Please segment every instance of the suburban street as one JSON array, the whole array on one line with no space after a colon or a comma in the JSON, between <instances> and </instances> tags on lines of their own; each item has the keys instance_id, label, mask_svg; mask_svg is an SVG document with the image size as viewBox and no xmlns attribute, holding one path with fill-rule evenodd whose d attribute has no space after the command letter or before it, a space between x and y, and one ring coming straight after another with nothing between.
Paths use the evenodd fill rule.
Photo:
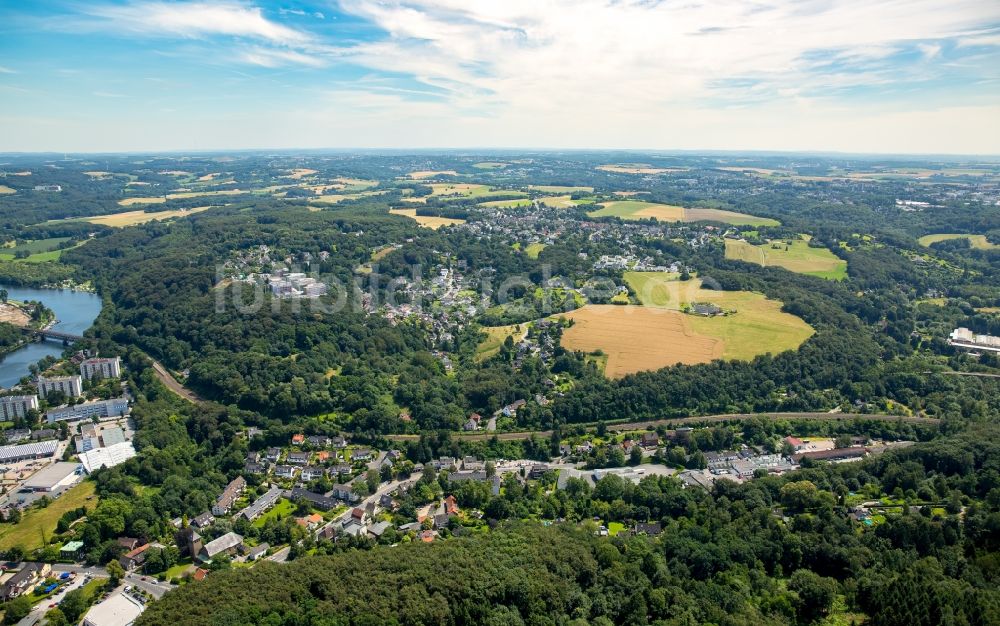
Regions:
<instances>
[{"instance_id":1,"label":"suburban street","mask_svg":"<svg viewBox=\"0 0 1000 626\"><path fill-rule=\"evenodd\" d=\"M84 584L85 579L84 575L79 575L70 584L66 585L51 597L37 604L27 616L18 622L18 626L31 626L40 622L43 618L45 613L52 608L51 605L60 603L69 591L79 588Z\"/></svg>"},{"instance_id":2,"label":"suburban street","mask_svg":"<svg viewBox=\"0 0 1000 626\"><path fill-rule=\"evenodd\" d=\"M141 574L131 572L126 574L123 580L126 584L136 587L158 599L174 587L169 582L163 581L158 581L155 577L145 576Z\"/></svg>"}]
</instances>

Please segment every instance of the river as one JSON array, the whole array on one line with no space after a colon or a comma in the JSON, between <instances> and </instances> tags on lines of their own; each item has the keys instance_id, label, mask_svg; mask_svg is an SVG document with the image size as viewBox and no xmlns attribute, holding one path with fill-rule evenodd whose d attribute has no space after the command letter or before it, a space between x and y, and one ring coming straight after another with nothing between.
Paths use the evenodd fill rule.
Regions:
<instances>
[{"instance_id":1,"label":"river","mask_svg":"<svg viewBox=\"0 0 1000 626\"><path fill-rule=\"evenodd\" d=\"M20 301L32 300L44 302L45 306L54 311L57 322L51 329L78 335L82 335L94 322L101 310L101 298L95 294L87 292L55 289L38 289L6 286L0 285L7 290L9 299ZM49 355L59 357L65 349L61 342L46 340L29 344L0 358L0 387L8 388L18 383L22 377L29 374L29 366Z\"/></svg>"}]
</instances>

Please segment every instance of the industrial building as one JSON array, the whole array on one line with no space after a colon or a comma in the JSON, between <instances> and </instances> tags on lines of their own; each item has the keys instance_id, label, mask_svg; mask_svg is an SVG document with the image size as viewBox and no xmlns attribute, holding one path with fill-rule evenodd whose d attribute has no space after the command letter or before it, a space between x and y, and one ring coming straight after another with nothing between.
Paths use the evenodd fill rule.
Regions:
<instances>
[{"instance_id":1,"label":"industrial building","mask_svg":"<svg viewBox=\"0 0 1000 626\"><path fill-rule=\"evenodd\" d=\"M26 417L29 411L34 410L38 411L39 403L37 395L16 395L14 396L6 396L0 397L0 416L6 421L12 421L18 418L22 418Z\"/></svg>"},{"instance_id":2,"label":"industrial building","mask_svg":"<svg viewBox=\"0 0 1000 626\"><path fill-rule=\"evenodd\" d=\"M79 454L79 458L88 474L102 467L113 467L122 463L136 456L136 452L131 441L126 441L110 446L96 449L85 452Z\"/></svg>"},{"instance_id":3,"label":"industrial building","mask_svg":"<svg viewBox=\"0 0 1000 626\"><path fill-rule=\"evenodd\" d=\"M24 460L45 458L50 457L55 453L58 443L55 439L46 441L27 444L2 446L0 449L0 463L10 463Z\"/></svg>"},{"instance_id":4,"label":"industrial building","mask_svg":"<svg viewBox=\"0 0 1000 626\"><path fill-rule=\"evenodd\" d=\"M47 412L47 422L52 423L60 421L74 421L92 418L123 417L129 413L128 403L123 397L114 399L94 401L70 406L60 407Z\"/></svg>"},{"instance_id":5,"label":"industrial building","mask_svg":"<svg viewBox=\"0 0 1000 626\"><path fill-rule=\"evenodd\" d=\"M952 346L968 350L979 351L996 352L1000 353L1000 337L975 333L967 328L961 327L955 329L949 336L948 343Z\"/></svg>"},{"instance_id":6,"label":"industrial building","mask_svg":"<svg viewBox=\"0 0 1000 626\"><path fill-rule=\"evenodd\" d=\"M83 360L80 366L81 375L86 379L91 380L97 378L119 378L121 375L120 357L114 357L112 358L94 358Z\"/></svg>"},{"instance_id":7,"label":"industrial building","mask_svg":"<svg viewBox=\"0 0 1000 626\"><path fill-rule=\"evenodd\" d=\"M53 392L61 392L68 397L74 398L82 396L82 378L78 375L54 377L50 378L39 376L37 380L37 387L39 395L44 397Z\"/></svg>"},{"instance_id":8,"label":"industrial building","mask_svg":"<svg viewBox=\"0 0 1000 626\"><path fill-rule=\"evenodd\" d=\"M22 490L34 492L54 492L73 485L81 480L83 475L83 469L81 463L65 462L56 462L40 470L27 479L22 486Z\"/></svg>"}]
</instances>

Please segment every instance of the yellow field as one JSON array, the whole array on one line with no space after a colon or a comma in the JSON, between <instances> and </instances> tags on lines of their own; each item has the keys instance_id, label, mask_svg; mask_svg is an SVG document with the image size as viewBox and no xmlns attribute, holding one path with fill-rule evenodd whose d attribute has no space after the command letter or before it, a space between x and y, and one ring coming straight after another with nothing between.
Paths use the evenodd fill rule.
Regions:
<instances>
[{"instance_id":1,"label":"yellow field","mask_svg":"<svg viewBox=\"0 0 1000 626\"><path fill-rule=\"evenodd\" d=\"M809 246L807 241L801 239L793 241L791 246L782 241L755 245L743 240L725 239L725 255L727 259L738 260L763 266L775 266L782 267L790 271L835 280L841 280L847 277L847 262L841 259L825 248L814 248Z\"/></svg>"},{"instance_id":2,"label":"yellow field","mask_svg":"<svg viewBox=\"0 0 1000 626\"><path fill-rule=\"evenodd\" d=\"M0 550L7 550L17 545L28 551L43 547L55 531L57 523L63 514L70 510L85 506L90 510L96 506L98 498L94 497L95 483L88 480L71 488L45 508L28 510L24 513L20 522L14 525L4 524L0 525Z\"/></svg>"},{"instance_id":3,"label":"yellow field","mask_svg":"<svg viewBox=\"0 0 1000 626\"><path fill-rule=\"evenodd\" d=\"M423 171L415 171L411 172L407 175L410 179L417 180L422 180L445 175L454 176L458 176L458 172L453 170L446 170L440 171L427 170Z\"/></svg>"},{"instance_id":4,"label":"yellow field","mask_svg":"<svg viewBox=\"0 0 1000 626\"><path fill-rule=\"evenodd\" d=\"M640 371L653 370L673 365L705 363L723 356L723 341L700 334L691 327L688 315L666 309L629 305L588 305L574 311L559 316L574 320L573 326L564 330L561 342L567 349L589 352L601 350L606 354L605 376L616 378Z\"/></svg>"},{"instance_id":5,"label":"yellow field","mask_svg":"<svg viewBox=\"0 0 1000 626\"><path fill-rule=\"evenodd\" d=\"M917 241L923 246L928 247L932 244L942 241L965 238L969 239L972 248L979 249L993 249L1000 248L1000 246L991 243L987 240L985 235L953 234L933 234L920 237Z\"/></svg>"},{"instance_id":6,"label":"yellow field","mask_svg":"<svg viewBox=\"0 0 1000 626\"><path fill-rule=\"evenodd\" d=\"M571 194L577 192L593 193L594 188L589 186L570 186L548 185L528 185L529 190L555 194Z\"/></svg>"},{"instance_id":7,"label":"yellow field","mask_svg":"<svg viewBox=\"0 0 1000 626\"><path fill-rule=\"evenodd\" d=\"M297 168L292 170L290 174L283 176L286 178L297 180L302 179L303 177L311 175L317 173L317 170L302 168Z\"/></svg>"},{"instance_id":8,"label":"yellow field","mask_svg":"<svg viewBox=\"0 0 1000 626\"><path fill-rule=\"evenodd\" d=\"M555 208L572 208L584 204L593 204L592 199L591 201L583 200L575 200L569 195L565 195L561 196L556 196L539 198L538 202L546 207Z\"/></svg>"},{"instance_id":9,"label":"yellow field","mask_svg":"<svg viewBox=\"0 0 1000 626\"><path fill-rule=\"evenodd\" d=\"M3 185L0 185L0 195L7 194L12 194L16 193L16 190L7 186Z\"/></svg>"},{"instance_id":10,"label":"yellow field","mask_svg":"<svg viewBox=\"0 0 1000 626\"><path fill-rule=\"evenodd\" d=\"M601 203L601 208L587 214L592 217L601 217L614 216L629 220L636 220L652 218L659 221L678 222L690 222L707 220L739 225L779 225L776 220L723 210L704 208L687 208L679 206L632 200L620 200L609 202Z\"/></svg>"},{"instance_id":11,"label":"yellow field","mask_svg":"<svg viewBox=\"0 0 1000 626\"><path fill-rule=\"evenodd\" d=\"M134 211L83 218L79 221L86 221L95 224L99 224L111 227L126 227L157 220L162 220L195 214L210 209L214 206L205 206L188 209L181 209L149 213L142 211Z\"/></svg>"},{"instance_id":12,"label":"yellow field","mask_svg":"<svg viewBox=\"0 0 1000 626\"><path fill-rule=\"evenodd\" d=\"M525 247L525 253L528 257L533 259L537 259L541 251L546 247L544 243L535 242L537 243L532 243Z\"/></svg>"},{"instance_id":13,"label":"yellow field","mask_svg":"<svg viewBox=\"0 0 1000 626\"><path fill-rule=\"evenodd\" d=\"M118 201L118 204L122 206L129 206L151 204L158 204L166 202L166 198L162 197L134 197L132 198L126 198Z\"/></svg>"},{"instance_id":14,"label":"yellow field","mask_svg":"<svg viewBox=\"0 0 1000 626\"><path fill-rule=\"evenodd\" d=\"M727 359L749 360L756 356L770 352L776 354L799 346L814 333L813 329L798 317L781 311L782 302L767 299L764 295L752 292L703 289L701 279L682 281L676 279L676 274L647 272L626 272L623 277L645 307L679 310L686 305L698 302L714 303L726 311L736 311L730 315L710 317L688 316L688 323L694 332L721 340L724 344L722 356Z\"/></svg>"},{"instance_id":15,"label":"yellow field","mask_svg":"<svg viewBox=\"0 0 1000 626\"><path fill-rule=\"evenodd\" d=\"M508 163L500 162L480 162L473 164L473 167L479 169L498 169L506 167Z\"/></svg>"},{"instance_id":16,"label":"yellow field","mask_svg":"<svg viewBox=\"0 0 1000 626\"><path fill-rule=\"evenodd\" d=\"M93 178L102 178L106 177L111 176L111 172L101 171L87 171L82 173L86 175Z\"/></svg>"},{"instance_id":17,"label":"yellow field","mask_svg":"<svg viewBox=\"0 0 1000 626\"><path fill-rule=\"evenodd\" d=\"M9 303L0 303L0 322L8 323L18 326L27 326L30 321L30 317L20 308Z\"/></svg>"},{"instance_id":18,"label":"yellow field","mask_svg":"<svg viewBox=\"0 0 1000 626\"><path fill-rule=\"evenodd\" d=\"M518 198L519 199L489 201L480 203L477 206L488 208L515 208L527 206L532 206L532 201L527 198Z\"/></svg>"},{"instance_id":19,"label":"yellow field","mask_svg":"<svg viewBox=\"0 0 1000 626\"><path fill-rule=\"evenodd\" d=\"M211 181L218 176L221 175L221 172L217 172L215 173L211 173L201 176L196 180L203 182Z\"/></svg>"},{"instance_id":20,"label":"yellow field","mask_svg":"<svg viewBox=\"0 0 1000 626\"><path fill-rule=\"evenodd\" d=\"M436 230L442 227L466 223L466 220L433 216L422 216L416 214L417 209L394 209L390 210L390 214L405 216L413 219L421 226Z\"/></svg>"}]
</instances>

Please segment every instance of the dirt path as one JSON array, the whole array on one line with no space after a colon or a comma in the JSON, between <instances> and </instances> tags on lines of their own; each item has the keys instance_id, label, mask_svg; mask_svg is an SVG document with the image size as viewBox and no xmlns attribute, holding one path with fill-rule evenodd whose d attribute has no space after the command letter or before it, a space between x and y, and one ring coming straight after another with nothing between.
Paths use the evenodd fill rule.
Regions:
<instances>
[{"instance_id":1,"label":"dirt path","mask_svg":"<svg viewBox=\"0 0 1000 626\"><path fill-rule=\"evenodd\" d=\"M771 421L786 420L813 420L817 421L828 420L840 421L861 420L887 421L929 425L937 425L941 421L935 418L880 414L809 413L770 413L768 414L728 414L665 419L640 422L632 422L607 425L607 431L614 432L644 430L661 425L672 425L677 426L689 424L715 423L744 420L754 417L762 417ZM497 433L451 433L452 438L458 440L479 441L488 440L495 436L502 441L529 439L532 435L540 439L545 439L551 436L552 430ZM417 440L419 435L388 435L388 439L398 441ZM596 425L585 425L588 431L596 431Z\"/></svg>"}]
</instances>

